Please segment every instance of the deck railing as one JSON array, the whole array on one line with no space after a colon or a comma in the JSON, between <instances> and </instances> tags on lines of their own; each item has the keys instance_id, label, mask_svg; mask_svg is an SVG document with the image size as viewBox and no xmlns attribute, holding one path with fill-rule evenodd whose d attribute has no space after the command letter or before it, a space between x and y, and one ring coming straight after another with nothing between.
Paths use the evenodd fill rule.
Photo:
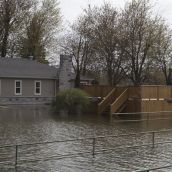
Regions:
<instances>
[{"instance_id":1,"label":"deck railing","mask_svg":"<svg viewBox=\"0 0 172 172\"><path fill-rule=\"evenodd\" d=\"M116 88L112 89L112 90L98 105L98 114L101 114L111 103L115 100L115 96Z\"/></svg>"},{"instance_id":2,"label":"deck railing","mask_svg":"<svg viewBox=\"0 0 172 172\"><path fill-rule=\"evenodd\" d=\"M128 97L128 89L126 89L115 101L112 105L111 103L110 109L110 113L111 115L116 112L117 112L118 109L127 101Z\"/></svg>"}]
</instances>

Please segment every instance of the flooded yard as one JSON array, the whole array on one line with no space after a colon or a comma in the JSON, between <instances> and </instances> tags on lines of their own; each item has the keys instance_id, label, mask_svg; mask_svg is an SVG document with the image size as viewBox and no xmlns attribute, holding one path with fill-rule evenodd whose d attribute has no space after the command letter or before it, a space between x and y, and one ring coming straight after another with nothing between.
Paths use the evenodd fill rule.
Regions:
<instances>
[{"instance_id":1,"label":"flooded yard","mask_svg":"<svg viewBox=\"0 0 172 172\"><path fill-rule=\"evenodd\" d=\"M109 172L120 171L133 171L164 166L172 164L172 137L172 132L155 133L155 142L164 142L168 141L169 143L156 145L152 149L152 134L139 134L142 132L172 129L172 113L144 115L140 116L126 115L110 118L103 116L99 116L95 114L81 115L61 115L55 114L50 106L10 106L8 107L0 107L0 146L11 145L8 147L0 147L0 172L74 172L78 172L82 171L86 172L105 171ZM92 156L93 144L93 139L74 140L80 138L87 138L101 136L108 136L110 135L117 135L118 137L107 137L97 138L95 142L95 157ZM14 168L16 156L16 147L12 145L20 145L17 149L17 169ZM51 142L55 141L66 141L64 142L60 142L41 144L35 144L33 143ZM168 168L158 171L172 171L172 169L166 169ZM144 145L146 146L131 147L129 147L135 145ZM139 133L135 135L126 135L132 133ZM124 134L127 136L120 136L118 136Z\"/></svg>"}]
</instances>

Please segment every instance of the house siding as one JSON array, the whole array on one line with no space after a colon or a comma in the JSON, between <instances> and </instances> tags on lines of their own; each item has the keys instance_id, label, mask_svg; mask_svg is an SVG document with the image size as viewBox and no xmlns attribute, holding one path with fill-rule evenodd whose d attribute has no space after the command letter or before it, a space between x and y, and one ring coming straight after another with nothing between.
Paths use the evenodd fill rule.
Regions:
<instances>
[{"instance_id":1,"label":"house siding","mask_svg":"<svg viewBox=\"0 0 172 172\"><path fill-rule=\"evenodd\" d=\"M56 86L55 82L56 82L55 80L41 79L17 79L19 78L8 79L0 78L1 82L1 91L0 100L0 104L9 104L7 103L14 104L33 104L37 103L41 104L45 103L49 103L54 99L55 95L55 86ZM15 80L22 80L22 95L15 95ZM41 95L35 95L35 81L37 81L37 80L41 81Z\"/></svg>"}]
</instances>

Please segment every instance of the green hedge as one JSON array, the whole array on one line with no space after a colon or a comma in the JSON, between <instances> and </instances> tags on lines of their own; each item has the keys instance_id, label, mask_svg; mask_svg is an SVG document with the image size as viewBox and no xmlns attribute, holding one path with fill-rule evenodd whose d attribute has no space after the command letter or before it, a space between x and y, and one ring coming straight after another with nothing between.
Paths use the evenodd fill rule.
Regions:
<instances>
[{"instance_id":1,"label":"green hedge","mask_svg":"<svg viewBox=\"0 0 172 172\"><path fill-rule=\"evenodd\" d=\"M82 111L86 108L88 107L89 103L89 98L88 98L89 96L83 91L79 89L71 88L73 89L67 89L59 92L56 97L56 104L55 102L57 110L68 110L68 112L75 112L78 110L76 109L81 109Z\"/></svg>"}]
</instances>

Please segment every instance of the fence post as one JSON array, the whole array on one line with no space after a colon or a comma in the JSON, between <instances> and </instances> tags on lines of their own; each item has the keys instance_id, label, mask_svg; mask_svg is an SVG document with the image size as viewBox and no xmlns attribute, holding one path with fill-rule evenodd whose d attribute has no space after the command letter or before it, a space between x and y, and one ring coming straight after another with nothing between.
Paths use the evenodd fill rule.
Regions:
<instances>
[{"instance_id":1,"label":"fence post","mask_svg":"<svg viewBox=\"0 0 172 172\"><path fill-rule=\"evenodd\" d=\"M152 132L152 148L156 147L155 146L155 132Z\"/></svg>"},{"instance_id":2,"label":"fence post","mask_svg":"<svg viewBox=\"0 0 172 172\"><path fill-rule=\"evenodd\" d=\"M15 172L17 172L17 168L18 156L18 145L16 145L15 148Z\"/></svg>"},{"instance_id":3,"label":"fence post","mask_svg":"<svg viewBox=\"0 0 172 172\"><path fill-rule=\"evenodd\" d=\"M92 155L94 159L95 156L95 150L96 138L94 136L93 140L93 144Z\"/></svg>"}]
</instances>

